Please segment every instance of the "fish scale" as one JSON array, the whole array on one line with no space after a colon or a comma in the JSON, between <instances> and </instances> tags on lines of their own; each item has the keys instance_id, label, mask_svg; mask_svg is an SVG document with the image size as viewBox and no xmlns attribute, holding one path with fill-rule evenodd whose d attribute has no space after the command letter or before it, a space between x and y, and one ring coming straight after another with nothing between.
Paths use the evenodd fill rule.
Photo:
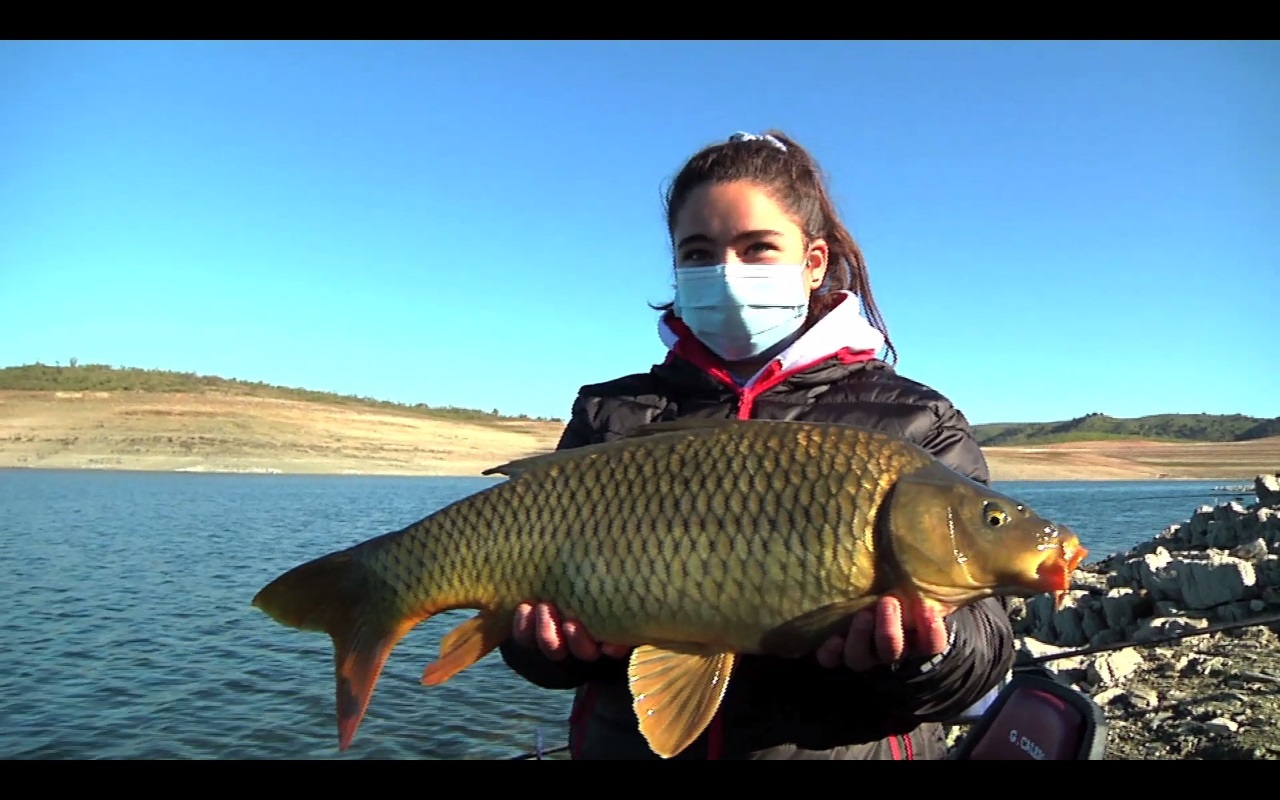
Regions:
<instances>
[{"instance_id":1,"label":"fish scale","mask_svg":"<svg viewBox=\"0 0 1280 800\"><path fill-rule=\"evenodd\" d=\"M757 647L761 624L781 624L835 594L868 589L869 574L859 575L859 554L870 545L870 516L857 528L851 509L877 503L885 493L882 482L863 482L850 487L838 466L842 441L812 437L789 425L756 427L716 448L692 437L676 443L643 440L617 459L590 459L573 470L553 467L538 476L522 476L492 490L480 501L456 503L407 532L394 548L423 552L415 561L436 566L419 572L408 593L416 605L410 613L435 614L445 606L514 605L527 599L554 597L564 613L580 620L602 640L624 641L703 635L676 626L695 624L719 631L738 648ZM582 565L616 563L630 584L616 594L581 574ZM860 438L850 438L852 459L863 459L885 475L903 465L875 456ZM689 476L682 490L649 492L647 486L678 474ZM676 562L687 572L704 576L705 586L696 592L673 576ZM388 582L402 593L411 578L398 572ZM787 548L771 547L792 531ZM386 568L383 561L372 561L375 574ZM759 604L757 597L778 598L777 603Z\"/></svg>"},{"instance_id":2,"label":"fish scale","mask_svg":"<svg viewBox=\"0 0 1280 800\"><path fill-rule=\"evenodd\" d=\"M670 757L705 728L719 703L738 654L802 655L883 594L896 593L914 614L932 604L958 606L992 594L1066 590L1070 571L1085 551L1074 540L1017 502L949 470L920 447L887 433L834 424L724 420L658 423L615 442L527 458L492 469L510 480L451 504L411 526L293 568L260 591L253 602L284 625L327 632L334 639L340 748L349 745L390 650L416 623L447 610L470 607L479 613L444 636L438 657L424 671L423 683L439 684L489 653L509 635L515 607L524 601L548 600L602 641L633 646L628 669L639 724L654 751ZM967 564L959 564L953 538L966 548Z\"/></svg>"}]
</instances>

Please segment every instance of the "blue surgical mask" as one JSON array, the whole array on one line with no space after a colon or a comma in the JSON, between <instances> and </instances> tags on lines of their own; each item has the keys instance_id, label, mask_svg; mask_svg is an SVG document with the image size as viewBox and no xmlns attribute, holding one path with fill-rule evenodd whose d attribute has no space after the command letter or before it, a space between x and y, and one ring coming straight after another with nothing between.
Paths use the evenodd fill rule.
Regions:
<instances>
[{"instance_id":1,"label":"blue surgical mask","mask_svg":"<svg viewBox=\"0 0 1280 800\"><path fill-rule=\"evenodd\" d=\"M675 312L704 344L727 361L738 361L756 356L771 349L800 329L808 314L808 295L804 282L805 264L734 264L699 267L682 267L675 269L676 283Z\"/></svg>"}]
</instances>

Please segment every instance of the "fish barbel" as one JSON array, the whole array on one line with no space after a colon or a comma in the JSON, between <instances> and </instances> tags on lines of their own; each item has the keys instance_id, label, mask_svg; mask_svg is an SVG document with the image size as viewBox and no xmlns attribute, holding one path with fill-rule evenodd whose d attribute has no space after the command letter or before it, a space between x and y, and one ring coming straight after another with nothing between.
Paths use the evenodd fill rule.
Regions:
<instances>
[{"instance_id":1,"label":"fish barbel","mask_svg":"<svg viewBox=\"0 0 1280 800\"><path fill-rule=\"evenodd\" d=\"M438 658L426 667L421 682L436 686L486 656L510 635L516 605L534 600L550 601L599 640L632 646L628 673L639 727L654 752L669 759L691 744L714 718L740 654L800 657L849 624L851 615L892 594L914 618L995 595L1065 594L1073 571L1087 553L1072 531L1043 519L1025 505L951 470L920 447L886 433L837 424L719 419L650 424L617 441L524 458L486 471L509 479L449 505L415 523L292 568L259 591L252 603L283 625L329 634L334 647L339 749L349 747L390 651L417 623L447 610L473 609L479 612L442 637Z\"/></svg>"}]
</instances>

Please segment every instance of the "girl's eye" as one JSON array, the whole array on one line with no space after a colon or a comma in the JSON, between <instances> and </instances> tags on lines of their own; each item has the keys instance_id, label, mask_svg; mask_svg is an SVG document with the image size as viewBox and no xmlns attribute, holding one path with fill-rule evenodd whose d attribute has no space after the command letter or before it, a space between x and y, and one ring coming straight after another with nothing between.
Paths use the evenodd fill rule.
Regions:
<instances>
[{"instance_id":1,"label":"girl's eye","mask_svg":"<svg viewBox=\"0 0 1280 800\"><path fill-rule=\"evenodd\" d=\"M709 251L700 249L690 249L681 254L681 263L695 263L708 262L712 257ZM746 248L746 253L752 255L758 256L773 251L777 251L779 248L771 242L754 242Z\"/></svg>"}]
</instances>

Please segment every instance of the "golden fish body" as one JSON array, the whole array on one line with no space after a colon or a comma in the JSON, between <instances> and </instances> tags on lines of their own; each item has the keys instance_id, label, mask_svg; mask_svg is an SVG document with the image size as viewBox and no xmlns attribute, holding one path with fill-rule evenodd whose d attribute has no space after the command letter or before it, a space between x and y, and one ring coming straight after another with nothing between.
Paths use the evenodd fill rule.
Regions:
<instances>
[{"instance_id":1,"label":"golden fish body","mask_svg":"<svg viewBox=\"0 0 1280 800\"><path fill-rule=\"evenodd\" d=\"M416 623L448 609L471 608L480 612L442 639L440 657L425 670L423 683L438 684L490 653L509 633L515 606L531 600L549 600L600 640L634 646L629 669L638 722L654 751L669 758L697 738L717 710L738 653L801 656L848 622L849 615L892 592L910 608L929 603L958 606L992 594L1061 591L1084 552L1069 532L1063 533L1016 502L951 471L920 448L888 434L833 424L723 420L692 420L651 426L621 441L527 458L493 469L510 480L461 500L412 525L295 568L264 588L253 602L283 624L330 633L335 645L340 748L350 744L389 651Z\"/></svg>"}]
</instances>

